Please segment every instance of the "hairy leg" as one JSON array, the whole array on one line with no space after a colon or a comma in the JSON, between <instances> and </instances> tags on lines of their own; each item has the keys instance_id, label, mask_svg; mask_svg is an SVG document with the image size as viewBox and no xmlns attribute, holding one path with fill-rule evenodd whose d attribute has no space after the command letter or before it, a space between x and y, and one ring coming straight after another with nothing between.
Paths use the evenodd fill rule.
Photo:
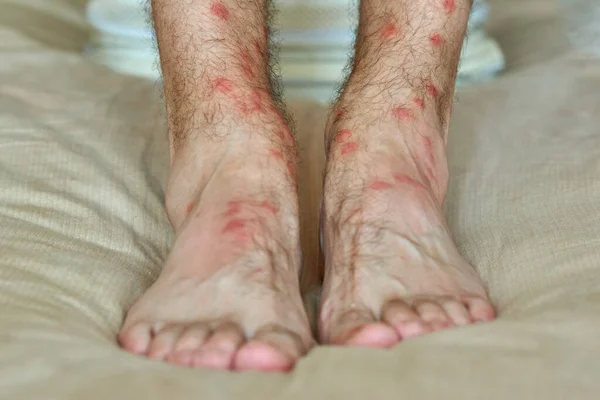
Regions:
<instances>
[{"instance_id":1,"label":"hairy leg","mask_svg":"<svg viewBox=\"0 0 600 400\"><path fill-rule=\"evenodd\" d=\"M273 93L274 83L269 73L267 39L268 0L153 0L153 13L161 58L170 139L171 167L166 197L167 212L176 233L174 245L158 280L136 303L128 313L119 340L127 351L182 365L227 369L288 370L311 346L313 340L300 296L298 278L300 259L295 141Z\"/></svg>"},{"instance_id":2,"label":"hairy leg","mask_svg":"<svg viewBox=\"0 0 600 400\"><path fill-rule=\"evenodd\" d=\"M471 4L469 0L362 0L360 22L352 71L330 118L326 134L328 160L324 193L324 233L326 272L320 315L320 338L326 343L388 347L404 339L440 329L493 319L495 314L483 284L473 268L460 255L451 237L442 210L448 179L445 146L458 62Z\"/></svg>"}]
</instances>

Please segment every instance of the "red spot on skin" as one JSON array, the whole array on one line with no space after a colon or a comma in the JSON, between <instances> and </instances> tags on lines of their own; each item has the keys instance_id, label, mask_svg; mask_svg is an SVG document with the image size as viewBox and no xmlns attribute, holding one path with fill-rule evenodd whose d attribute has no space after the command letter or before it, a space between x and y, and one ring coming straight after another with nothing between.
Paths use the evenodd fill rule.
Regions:
<instances>
[{"instance_id":1,"label":"red spot on skin","mask_svg":"<svg viewBox=\"0 0 600 400\"><path fill-rule=\"evenodd\" d=\"M217 2L212 4L210 10L213 15L225 21L228 21L230 16L228 10L226 6L220 2Z\"/></svg>"},{"instance_id":2,"label":"red spot on skin","mask_svg":"<svg viewBox=\"0 0 600 400\"><path fill-rule=\"evenodd\" d=\"M426 86L426 89L429 94L433 97L437 97L439 96L439 92L437 88L432 83L428 83Z\"/></svg>"},{"instance_id":3,"label":"red spot on skin","mask_svg":"<svg viewBox=\"0 0 600 400\"><path fill-rule=\"evenodd\" d=\"M443 0L444 2L444 8L446 12L446 13L451 14L456 10L456 1L454 0Z\"/></svg>"},{"instance_id":4,"label":"red spot on skin","mask_svg":"<svg viewBox=\"0 0 600 400\"><path fill-rule=\"evenodd\" d=\"M227 212L225 214L226 217L232 217L232 216L237 214L241 211L241 207L242 203L238 201L232 201L227 204L228 208Z\"/></svg>"},{"instance_id":5,"label":"red spot on skin","mask_svg":"<svg viewBox=\"0 0 600 400\"><path fill-rule=\"evenodd\" d=\"M411 110L403 106L398 106L392 110L392 113L395 118L399 120L404 120L411 119L413 118L413 114Z\"/></svg>"},{"instance_id":6,"label":"red spot on skin","mask_svg":"<svg viewBox=\"0 0 600 400\"><path fill-rule=\"evenodd\" d=\"M189 215L192 211L194 206L193 203L189 203L186 208L186 213Z\"/></svg>"},{"instance_id":7,"label":"red spot on skin","mask_svg":"<svg viewBox=\"0 0 600 400\"><path fill-rule=\"evenodd\" d=\"M341 143L345 142L352 136L352 132L350 130L346 129L343 129L339 131L335 139L336 143Z\"/></svg>"},{"instance_id":8,"label":"red spot on skin","mask_svg":"<svg viewBox=\"0 0 600 400\"><path fill-rule=\"evenodd\" d=\"M369 187L370 189L377 190L385 190L389 189L393 187L393 185L387 182L381 181L378 180L378 181L373 182Z\"/></svg>"},{"instance_id":9,"label":"red spot on skin","mask_svg":"<svg viewBox=\"0 0 600 400\"><path fill-rule=\"evenodd\" d=\"M417 106L423 110L425 109L425 102L423 98L414 98L413 101Z\"/></svg>"},{"instance_id":10,"label":"red spot on skin","mask_svg":"<svg viewBox=\"0 0 600 400\"><path fill-rule=\"evenodd\" d=\"M223 228L222 232L223 234L227 233L238 232L243 229L244 229L246 225L243 221L239 220L232 220Z\"/></svg>"},{"instance_id":11,"label":"red spot on skin","mask_svg":"<svg viewBox=\"0 0 600 400\"><path fill-rule=\"evenodd\" d=\"M234 87L233 83L229 80L225 78L221 77L220 77L216 79L215 79L213 87L214 86L215 91L227 94L232 92L234 88Z\"/></svg>"},{"instance_id":12,"label":"red spot on skin","mask_svg":"<svg viewBox=\"0 0 600 400\"><path fill-rule=\"evenodd\" d=\"M271 214L275 214L279 211L278 210L272 203L268 201L264 201L261 205L261 207L265 209L271 213Z\"/></svg>"},{"instance_id":13,"label":"red spot on skin","mask_svg":"<svg viewBox=\"0 0 600 400\"><path fill-rule=\"evenodd\" d=\"M350 142L346 143L342 146L341 153L343 155L348 155L356 151L358 147L358 143L356 142Z\"/></svg>"},{"instance_id":14,"label":"red spot on skin","mask_svg":"<svg viewBox=\"0 0 600 400\"><path fill-rule=\"evenodd\" d=\"M279 161L281 161L283 160L283 156L281 152L275 150L271 150L270 153L272 157Z\"/></svg>"},{"instance_id":15,"label":"red spot on skin","mask_svg":"<svg viewBox=\"0 0 600 400\"><path fill-rule=\"evenodd\" d=\"M438 33L435 33L430 36L430 41L434 47L438 47L442 45L444 41L443 37Z\"/></svg>"},{"instance_id":16,"label":"red spot on skin","mask_svg":"<svg viewBox=\"0 0 600 400\"><path fill-rule=\"evenodd\" d=\"M401 184L407 185L413 187L417 189L424 189L425 187L422 183L414 179L407 175L394 175L394 179L396 183Z\"/></svg>"},{"instance_id":17,"label":"red spot on skin","mask_svg":"<svg viewBox=\"0 0 600 400\"><path fill-rule=\"evenodd\" d=\"M391 23L386 25L381 29L380 33L381 37L385 39L389 39L395 37L399 32L399 31L398 27L394 24Z\"/></svg>"}]
</instances>

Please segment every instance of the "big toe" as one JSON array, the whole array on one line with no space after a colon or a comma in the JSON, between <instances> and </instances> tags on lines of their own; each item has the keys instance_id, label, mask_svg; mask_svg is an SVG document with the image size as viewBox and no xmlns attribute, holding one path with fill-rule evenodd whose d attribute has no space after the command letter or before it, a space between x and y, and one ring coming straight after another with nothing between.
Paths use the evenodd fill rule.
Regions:
<instances>
[{"instance_id":1,"label":"big toe","mask_svg":"<svg viewBox=\"0 0 600 400\"><path fill-rule=\"evenodd\" d=\"M496 316L495 310L491 302L487 298L476 296L471 296L464 299L464 302L467 306L470 315L473 320L477 322L488 322L494 320Z\"/></svg>"},{"instance_id":2,"label":"big toe","mask_svg":"<svg viewBox=\"0 0 600 400\"><path fill-rule=\"evenodd\" d=\"M251 370L256 370L266 372L287 372L293 368L297 360L307 352L312 344L310 340L303 338L297 334L282 327L268 326L257 332L255 334L252 340L242 346L238 351L233 362L233 368L238 371Z\"/></svg>"},{"instance_id":3,"label":"big toe","mask_svg":"<svg viewBox=\"0 0 600 400\"><path fill-rule=\"evenodd\" d=\"M240 349L237 354L234 361L234 369L239 371L254 370L266 372L285 372L292 369L296 360L268 344L259 342L249 342Z\"/></svg>"},{"instance_id":4,"label":"big toe","mask_svg":"<svg viewBox=\"0 0 600 400\"><path fill-rule=\"evenodd\" d=\"M128 352L141 355L147 352L151 343L153 327L150 323L145 323L136 323L127 327L122 328L118 336L118 341L122 348Z\"/></svg>"},{"instance_id":5,"label":"big toe","mask_svg":"<svg viewBox=\"0 0 600 400\"><path fill-rule=\"evenodd\" d=\"M364 347L387 348L391 347L399 342L399 337L395 331L388 325L376 321L371 313L366 310L352 310L341 315L335 319L335 323L329 341L331 344L343 346L359 346Z\"/></svg>"}]
</instances>

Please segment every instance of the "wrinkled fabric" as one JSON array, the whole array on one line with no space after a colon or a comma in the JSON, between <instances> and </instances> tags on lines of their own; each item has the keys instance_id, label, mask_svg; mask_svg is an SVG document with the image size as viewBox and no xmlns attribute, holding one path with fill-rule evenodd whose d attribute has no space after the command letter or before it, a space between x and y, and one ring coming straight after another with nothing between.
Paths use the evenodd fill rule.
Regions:
<instances>
[{"instance_id":1,"label":"wrinkled fabric","mask_svg":"<svg viewBox=\"0 0 600 400\"><path fill-rule=\"evenodd\" d=\"M461 251L479 270L499 311L498 321L442 332L402 343L390 351L317 347L289 375L240 374L180 368L134 356L119 349L115 338L128 306L157 278L173 237L163 206L168 156L163 108L154 82L122 76L87 61L71 50L81 38L55 40L59 32L81 32L63 24L78 13L47 11L46 1L0 1L0 20L6 21L9 10L19 19L28 7L40 22L46 14L49 22L45 36L22 21L0 24L0 328L0 399L246 399L437 399L460 400L597 399L600 392L600 340L600 101L600 64L569 52L556 24L558 12L549 0L530 1L518 11L514 0L491 20L505 49L512 71L494 82L462 89L457 98L449 142L450 187L445 210ZM303 154L302 199L306 262L316 262L316 228L325 108L307 103L293 105Z\"/></svg>"}]
</instances>

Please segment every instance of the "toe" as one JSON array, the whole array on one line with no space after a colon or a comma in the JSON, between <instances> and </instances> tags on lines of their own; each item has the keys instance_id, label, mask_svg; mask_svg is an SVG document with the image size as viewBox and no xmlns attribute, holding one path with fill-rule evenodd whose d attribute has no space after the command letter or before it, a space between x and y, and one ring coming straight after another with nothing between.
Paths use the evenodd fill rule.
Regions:
<instances>
[{"instance_id":1,"label":"toe","mask_svg":"<svg viewBox=\"0 0 600 400\"><path fill-rule=\"evenodd\" d=\"M125 328L123 328L119 334L118 340L121 346L127 351L136 354L145 354L149 348L152 338L152 327L150 323L137 323Z\"/></svg>"},{"instance_id":2,"label":"toe","mask_svg":"<svg viewBox=\"0 0 600 400\"><path fill-rule=\"evenodd\" d=\"M205 323L198 323L188 326L180 336L172 351L171 355L167 359L168 362L184 366L191 366L194 354L206 340L209 336L211 332L210 328Z\"/></svg>"},{"instance_id":3,"label":"toe","mask_svg":"<svg viewBox=\"0 0 600 400\"><path fill-rule=\"evenodd\" d=\"M422 335L431 331L429 324L421 320L419 314L405 302L399 299L387 302L382 311L382 321L393 327L401 338L405 339Z\"/></svg>"},{"instance_id":4,"label":"toe","mask_svg":"<svg viewBox=\"0 0 600 400\"><path fill-rule=\"evenodd\" d=\"M283 372L291 370L299 358L307 353L312 343L310 340L304 339L294 332L282 327L272 325L263 328L257 331L251 341L244 345L238 352L234 361L234 369L239 371L246 370L257 370L267 372Z\"/></svg>"},{"instance_id":5,"label":"toe","mask_svg":"<svg viewBox=\"0 0 600 400\"><path fill-rule=\"evenodd\" d=\"M457 326L462 326L467 325L472 323L473 321L469 312L465 304L458 301L451 299L443 300L440 302L445 312L452 322Z\"/></svg>"},{"instance_id":6,"label":"toe","mask_svg":"<svg viewBox=\"0 0 600 400\"><path fill-rule=\"evenodd\" d=\"M214 369L230 369L232 364L235 353L238 349L245 339L242 331L236 324L230 323L225 323L216 328L208 339L194 354L192 358L192 365L196 367L204 367Z\"/></svg>"},{"instance_id":7,"label":"toe","mask_svg":"<svg viewBox=\"0 0 600 400\"><path fill-rule=\"evenodd\" d=\"M233 369L237 371L242 371L253 370L267 372L285 372L291 370L295 364L295 360L289 356L267 344L253 341L241 347L234 358Z\"/></svg>"},{"instance_id":8,"label":"toe","mask_svg":"<svg viewBox=\"0 0 600 400\"><path fill-rule=\"evenodd\" d=\"M447 328L453 325L452 321L449 319L444 310L437 302L430 300L420 300L415 302L414 307L415 311L418 313L422 320L426 322L431 326L432 330L436 331L442 329Z\"/></svg>"},{"instance_id":9,"label":"toe","mask_svg":"<svg viewBox=\"0 0 600 400\"><path fill-rule=\"evenodd\" d=\"M478 321L491 321L495 319L495 311L490 301L484 298L480 297L473 296L465 299L465 303L467 304L469 312L473 320Z\"/></svg>"},{"instance_id":10,"label":"toe","mask_svg":"<svg viewBox=\"0 0 600 400\"><path fill-rule=\"evenodd\" d=\"M170 325L165 327L155 334L147 352L148 358L156 360L163 360L169 356L183 330L183 326L178 324Z\"/></svg>"},{"instance_id":11,"label":"toe","mask_svg":"<svg viewBox=\"0 0 600 400\"><path fill-rule=\"evenodd\" d=\"M335 325L336 331L332 337L331 344L346 346L359 346L383 348L388 348L394 346L399 340L399 336L391 326L376 321L372 313L365 309L355 309L341 315Z\"/></svg>"},{"instance_id":12,"label":"toe","mask_svg":"<svg viewBox=\"0 0 600 400\"><path fill-rule=\"evenodd\" d=\"M389 348L397 344L400 340L399 334L392 328L386 324L378 323L372 323L358 328L348 334L346 340L341 344L348 346L356 346L380 348Z\"/></svg>"}]
</instances>

